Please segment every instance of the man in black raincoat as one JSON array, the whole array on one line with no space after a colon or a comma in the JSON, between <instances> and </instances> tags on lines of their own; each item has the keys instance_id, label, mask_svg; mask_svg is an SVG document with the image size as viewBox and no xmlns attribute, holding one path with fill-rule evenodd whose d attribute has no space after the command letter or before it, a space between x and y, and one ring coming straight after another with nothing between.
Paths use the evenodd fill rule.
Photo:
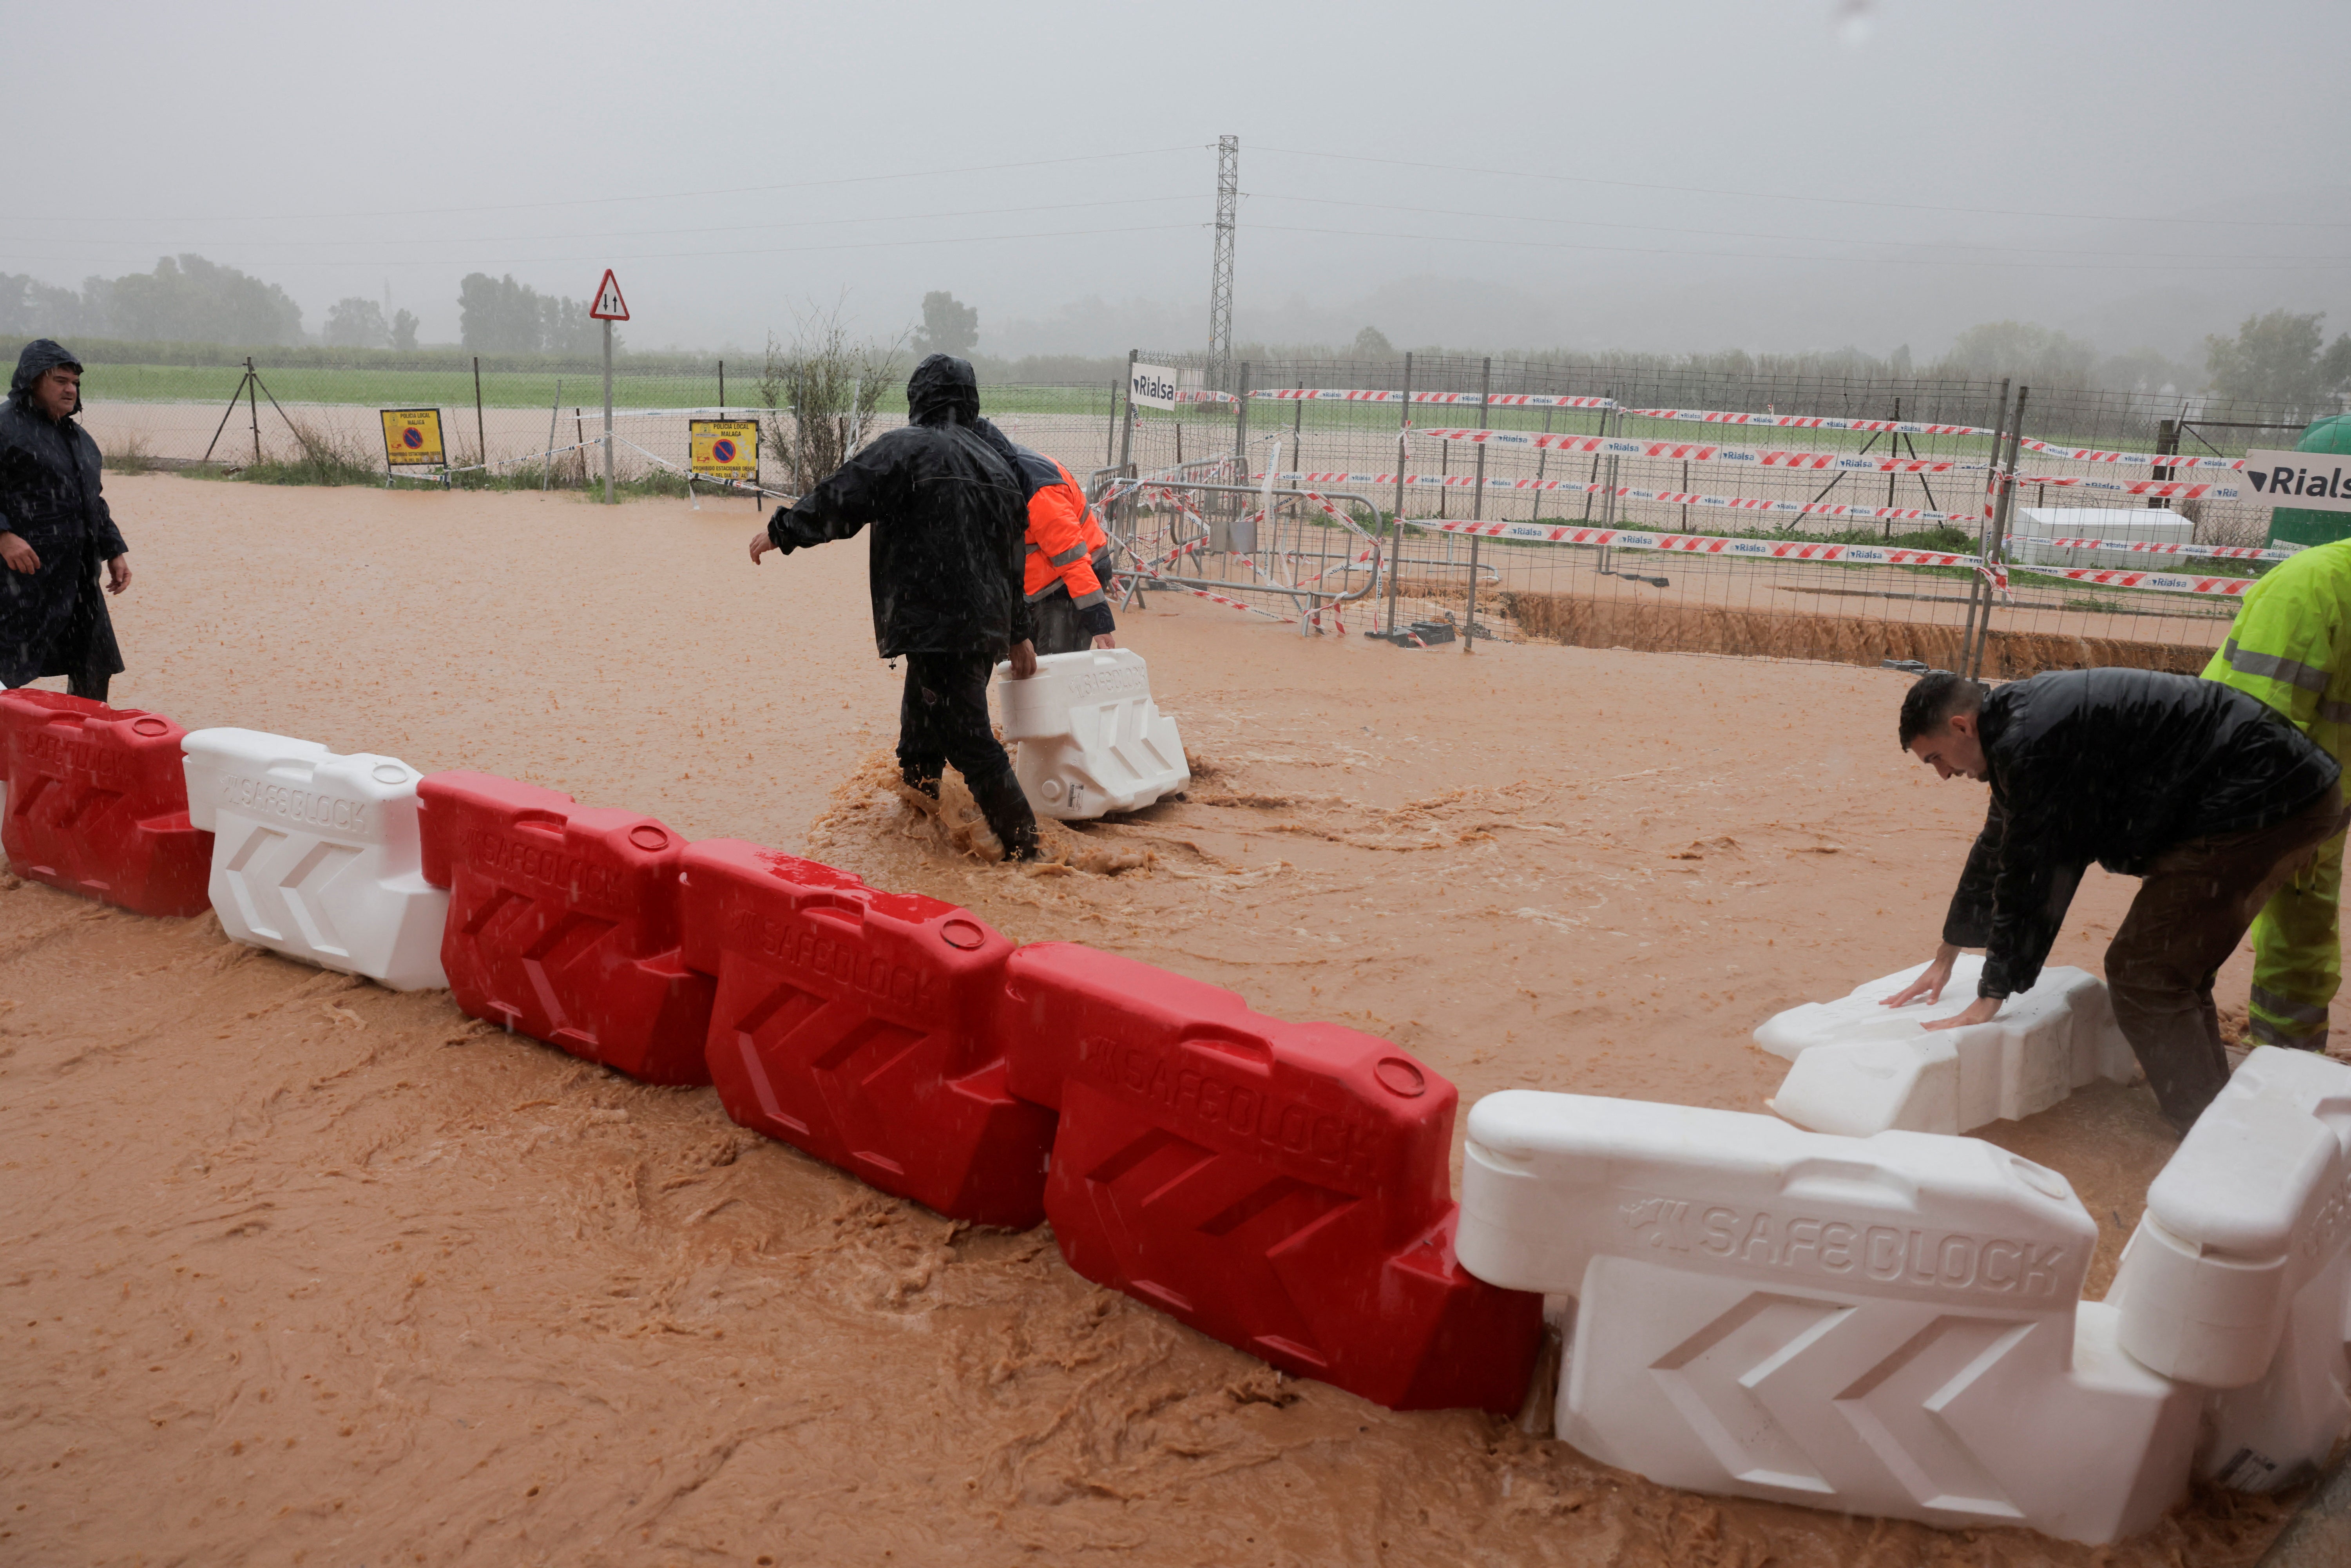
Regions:
<instances>
[{"instance_id":1,"label":"man in black raincoat","mask_svg":"<svg viewBox=\"0 0 2351 1568\"><path fill-rule=\"evenodd\" d=\"M943 767L952 764L962 776L1009 861L1033 858L1037 844L1036 820L990 724L986 689L997 661L1008 656L1015 678L1027 678L1036 667L1022 581L1027 491L1019 476L977 430L978 397L975 371L961 359L934 353L915 367L907 387L910 424L875 439L789 508L778 508L749 548L754 565L769 549L787 552L851 537L871 523L870 585L878 653L907 660L898 756L904 782L936 800Z\"/></svg>"},{"instance_id":2,"label":"man in black raincoat","mask_svg":"<svg viewBox=\"0 0 2351 1568\"><path fill-rule=\"evenodd\" d=\"M2089 863L2143 881L2107 950L2104 967L2117 1021L2148 1078L2165 1117L2183 1133L2226 1083L2229 1071L2213 1000L2215 977L2270 897L2345 822L2340 768L2326 753L2255 698L2217 683L2143 670L2100 669L2045 674L1991 690L1941 670L1920 678L1902 704L1900 743L1946 779L1957 774L1991 783L1991 805L1947 914L1942 944L1924 974L1886 1005L1938 998L1962 946L1986 949L1978 998L1965 1011L1924 1026L1939 1030L1990 1020L2006 998L2033 987Z\"/></svg>"},{"instance_id":3,"label":"man in black raincoat","mask_svg":"<svg viewBox=\"0 0 2351 1568\"><path fill-rule=\"evenodd\" d=\"M82 367L65 348L49 340L36 340L23 349L0 419L0 686L19 687L43 676L66 675L72 694L103 702L112 675L123 668L99 577L102 563L110 593L120 594L132 580L126 549L101 493L100 455L93 440L71 417L80 412L79 385Z\"/></svg>"}]
</instances>

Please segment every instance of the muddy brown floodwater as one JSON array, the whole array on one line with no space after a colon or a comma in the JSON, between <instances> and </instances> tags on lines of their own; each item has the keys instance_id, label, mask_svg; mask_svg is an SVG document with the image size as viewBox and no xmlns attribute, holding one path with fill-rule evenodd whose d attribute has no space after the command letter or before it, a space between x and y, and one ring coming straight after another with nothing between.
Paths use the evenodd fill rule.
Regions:
<instances>
[{"instance_id":1,"label":"muddy brown floodwater","mask_svg":"<svg viewBox=\"0 0 2351 1568\"><path fill-rule=\"evenodd\" d=\"M1070 1273L1049 1237L959 1227L731 1125L710 1092L650 1089L459 1016L445 993L398 995L227 943L214 920L141 920L7 877L0 901L1 1563L32 1564L1563 1563L1586 1564L2250 1563L2279 1524L2281 1504L2202 1493L2145 1538L2097 1552L2014 1531L1950 1531L1671 1492L1472 1412L1397 1415L1267 1367ZM656 814L686 834L745 836L968 905L1019 940L1079 939L1235 988L1273 1015L1338 1019L1395 1038L1475 1097L1520 1085L1760 1111L1782 1066L1747 1040L1762 1017L1926 956L1983 797L1907 764L1892 739L1899 676L1857 668L1528 645L1407 653L1354 637L1308 640L1205 602L1160 596L1122 622L1199 763L1188 800L1051 835L1066 863L1030 873L977 862L886 788L896 679L872 654L860 543L750 567L746 505L260 488L154 476L110 484L141 575L120 610L122 705L511 776ZM2170 1145L2144 1091L2105 1088L1985 1135L2068 1174L2102 1228L2097 1292ZM2054 957L2094 967L2131 886L2093 872Z\"/></svg>"}]
</instances>

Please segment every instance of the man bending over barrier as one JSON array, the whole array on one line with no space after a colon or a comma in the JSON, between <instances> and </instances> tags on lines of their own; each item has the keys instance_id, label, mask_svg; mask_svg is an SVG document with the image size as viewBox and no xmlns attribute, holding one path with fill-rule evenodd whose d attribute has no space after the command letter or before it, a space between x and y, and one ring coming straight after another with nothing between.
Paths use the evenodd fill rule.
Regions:
<instances>
[{"instance_id":1,"label":"man bending over barrier","mask_svg":"<svg viewBox=\"0 0 2351 1568\"><path fill-rule=\"evenodd\" d=\"M2006 998L2033 986L2088 863L2143 881L2105 955L2105 975L2117 1021L2148 1078L2166 1119L2183 1133L2225 1084L2229 1071L2212 996L2215 976L2271 895L2345 823L2339 766L2259 701L2219 683L2143 670L2103 669L2045 674L1990 691L1947 671L1930 672L1913 685L1900 707L1899 742L1946 779L1958 774L1991 784L1989 810L1949 908L1941 944L1924 974L1886 1005L1938 999L1962 946L1986 950L1978 998L1960 1013L1924 1025L1933 1030L1991 1020Z\"/></svg>"},{"instance_id":2,"label":"man bending over barrier","mask_svg":"<svg viewBox=\"0 0 2351 1568\"><path fill-rule=\"evenodd\" d=\"M907 660L898 752L904 781L936 800L945 765L959 771L1010 861L1035 857L1036 820L990 724L986 689L997 660L1008 656L1015 679L1036 671L1028 608L1021 586L1027 492L1015 473L973 427L979 417L976 373L963 360L935 353L916 366L907 386L910 424L874 439L789 508L778 508L748 548L755 567L770 549L783 553L851 537L871 523L870 586L877 646L882 656Z\"/></svg>"}]
</instances>

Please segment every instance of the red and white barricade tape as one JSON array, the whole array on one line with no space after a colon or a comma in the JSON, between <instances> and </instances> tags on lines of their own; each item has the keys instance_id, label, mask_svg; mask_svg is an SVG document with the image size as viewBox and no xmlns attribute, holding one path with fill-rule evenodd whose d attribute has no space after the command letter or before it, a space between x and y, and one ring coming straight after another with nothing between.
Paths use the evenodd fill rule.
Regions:
<instances>
[{"instance_id":1,"label":"red and white barricade tape","mask_svg":"<svg viewBox=\"0 0 2351 1568\"><path fill-rule=\"evenodd\" d=\"M2300 550L2144 541L2113 541L2095 538L2064 538L2032 539L2037 548L2058 549L2099 549L2173 555L2183 557L2278 561L2290 559Z\"/></svg>"},{"instance_id":2,"label":"red and white barricade tape","mask_svg":"<svg viewBox=\"0 0 2351 1568\"><path fill-rule=\"evenodd\" d=\"M1416 429L1413 434L1433 440L1570 453L1694 462L1717 462L1794 470L1912 474L1981 470L1988 465L1960 463L1953 459L1878 458L1855 454L1725 446L1709 444L1463 428Z\"/></svg>"},{"instance_id":3,"label":"red and white barricade tape","mask_svg":"<svg viewBox=\"0 0 2351 1568\"><path fill-rule=\"evenodd\" d=\"M2069 447L2024 437L2019 443L2023 449L2062 460L2088 463L2173 467L2199 467L2242 471L2245 460L2215 455L2190 455L2146 454Z\"/></svg>"},{"instance_id":4,"label":"red and white barricade tape","mask_svg":"<svg viewBox=\"0 0 2351 1568\"><path fill-rule=\"evenodd\" d=\"M1661 420L1764 427L1821 429L1915 434L1991 435L1992 431L1973 426L1888 420L1849 419L1817 416L1699 410L1626 408L1623 412L1629 416Z\"/></svg>"},{"instance_id":5,"label":"red and white barricade tape","mask_svg":"<svg viewBox=\"0 0 2351 1568\"><path fill-rule=\"evenodd\" d=\"M2172 573L2092 569L2063 569L2014 564L2013 570L2037 576L2090 583L2098 586L2229 597L2240 597L2261 580L2253 578L2224 577L2198 577Z\"/></svg>"},{"instance_id":6,"label":"red and white barricade tape","mask_svg":"<svg viewBox=\"0 0 2351 1568\"><path fill-rule=\"evenodd\" d=\"M1485 404L1493 407L1534 408L1604 409L1614 406L1611 400L1604 397L1511 393L1483 398L1479 393L1421 392L1409 393L1409 403L1442 405ZM1328 401L1394 403L1405 402L1408 395L1400 390L1364 389L1255 389L1249 393L1249 399L1281 402Z\"/></svg>"},{"instance_id":7,"label":"red and white barricade tape","mask_svg":"<svg viewBox=\"0 0 2351 1568\"><path fill-rule=\"evenodd\" d=\"M2142 480L2109 480L2080 476L2020 476L2014 482L2021 486L2044 486L2089 489L2102 492L2184 500L2209 497L2226 499L2239 498L2242 493L2236 486L2202 481Z\"/></svg>"},{"instance_id":8,"label":"red and white barricade tape","mask_svg":"<svg viewBox=\"0 0 2351 1568\"><path fill-rule=\"evenodd\" d=\"M1981 521L1981 512L1950 513L1924 509L1817 502L1808 503L1758 497L1734 497L1620 486L1614 491L1619 498L1716 509L1888 521L1961 524L1972 527ZM1609 486L1580 482L1489 477L1482 486L1489 491L1580 495L1606 495ZM1276 481L1303 484L1397 484L1396 474L1328 472L1279 473ZM1479 487L1475 476L1429 476L1406 474L1402 478L1406 486L1461 489Z\"/></svg>"}]
</instances>

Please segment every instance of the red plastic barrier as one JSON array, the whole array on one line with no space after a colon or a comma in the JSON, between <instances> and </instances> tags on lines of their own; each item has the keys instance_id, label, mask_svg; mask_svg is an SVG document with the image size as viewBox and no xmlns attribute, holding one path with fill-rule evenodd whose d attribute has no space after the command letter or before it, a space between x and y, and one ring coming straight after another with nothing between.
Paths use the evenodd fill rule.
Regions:
<instances>
[{"instance_id":1,"label":"red plastic barrier","mask_svg":"<svg viewBox=\"0 0 2351 1568\"><path fill-rule=\"evenodd\" d=\"M1053 1138L1053 1113L1007 1092L1002 1046L993 1030L1010 942L967 911L927 896L878 892L848 873L737 840L695 842L684 853L684 958L718 979L706 1053L712 1078L732 1119L950 1218L1025 1229L1041 1222L1045 1161Z\"/></svg>"},{"instance_id":2,"label":"red plastic barrier","mask_svg":"<svg viewBox=\"0 0 2351 1568\"><path fill-rule=\"evenodd\" d=\"M0 823L0 841L14 870L22 876L152 916L183 916L205 913L214 834L193 828L188 812L180 727L161 716L47 691L19 689L0 694L0 773L6 784L5 817Z\"/></svg>"},{"instance_id":3,"label":"red plastic barrier","mask_svg":"<svg viewBox=\"0 0 2351 1568\"><path fill-rule=\"evenodd\" d=\"M580 807L567 794L489 775L459 771L427 775L418 784L423 873L427 881L453 894L441 954L454 997L465 1013L507 1026L650 1083L708 1083L703 1051L714 985L681 962L678 869L686 841L654 819L622 810Z\"/></svg>"},{"instance_id":4,"label":"red plastic barrier","mask_svg":"<svg viewBox=\"0 0 2351 1568\"><path fill-rule=\"evenodd\" d=\"M1254 1013L1232 992L1071 943L1023 946L1008 966L1004 1030L1013 1043L1010 1091L1060 1109L1045 1206L1065 1259L1073 1269L1291 1373L1323 1380L1395 1409L1474 1406L1510 1413L1522 1402L1541 1334L1541 1297L1489 1287L1455 1262L1448 1164L1457 1092L1386 1040L1331 1024L1287 1024Z\"/></svg>"}]
</instances>

